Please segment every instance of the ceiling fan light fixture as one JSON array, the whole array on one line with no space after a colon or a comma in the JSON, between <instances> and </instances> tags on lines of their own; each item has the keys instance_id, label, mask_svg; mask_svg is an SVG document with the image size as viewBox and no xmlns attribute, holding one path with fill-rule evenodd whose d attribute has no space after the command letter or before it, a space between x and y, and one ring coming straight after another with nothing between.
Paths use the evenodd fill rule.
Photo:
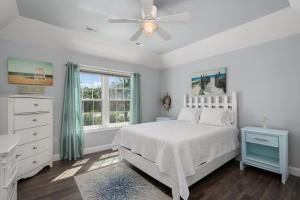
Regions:
<instances>
[{"instance_id":1,"label":"ceiling fan light fixture","mask_svg":"<svg viewBox=\"0 0 300 200\"><path fill-rule=\"evenodd\" d=\"M153 20L148 20L144 21L142 25L143 31L147 36L152 36L155 31L157 30L158 26Z\"/></svg>"}]
</instances>

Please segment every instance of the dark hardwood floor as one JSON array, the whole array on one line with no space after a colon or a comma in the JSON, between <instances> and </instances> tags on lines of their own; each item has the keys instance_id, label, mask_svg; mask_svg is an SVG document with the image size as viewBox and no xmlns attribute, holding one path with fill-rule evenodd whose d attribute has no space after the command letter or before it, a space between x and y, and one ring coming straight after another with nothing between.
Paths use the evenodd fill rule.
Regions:
<instances>
[{"instance_id":1,"label":"dark hardwood floor","mask_svg":"<svg viewBox=\"0 0 300 200\"><path fill-rule=\"evenodd\" d=\"M281 199L300 200L300 178L292 176L290 176L286 185L281 184L279 175L262 170L250 167L247 167L244 172L239 170L239 162L232 160L214 172L190 187L190 196L189 200L208 199L206 200L226 199L230 200L239 199L245 200L268 199L272 200ZM76 171L76 175L88 172L86 171L105 154L112 152L110 151L103 151L103 152L86 155L82 160L87 161L80 163L76 161L61 161L55 162L53 168L45 168L38 174L31 178L20 180L18 186L18 200L82 200L81 195L78 189L73 176ZM171 190L167 187L143 173L139 170L133 167L136 171L164 192L171 196Z\"/></svg>"}]
</instances>

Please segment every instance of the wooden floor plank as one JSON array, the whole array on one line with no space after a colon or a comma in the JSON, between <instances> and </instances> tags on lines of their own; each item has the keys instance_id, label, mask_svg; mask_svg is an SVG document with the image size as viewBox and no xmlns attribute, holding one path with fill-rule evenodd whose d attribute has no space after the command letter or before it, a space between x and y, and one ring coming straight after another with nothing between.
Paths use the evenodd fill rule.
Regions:
<instances>
[{"instance_id":1,"label":"wooden floor plank","mask_svg":"<svg viewBox=\"0 0 300 200\"><path fill-rule=\"evenodd\" d=\"M239 171L239 162L232 160L206 177L196 183L190 187L190 195L189 200L197 200L201 199L208 200L214 200L218 199L223 200L230 200L234 199L245 200L254 200L258 199L267 200L272 200L276 199L283 200L300 200L300 178L292 176L290 176L288 181L285 185L281 184L279 175L262 170L250 167L248 167L243 171ZM74 179L74 176L57 180L57 177L61 177L74 169L78 169L75 175L86 173L94 163L99 162L101 156L111 153L111 151L105 151L87 155L85 155L82 160L89 159L85 164L75 166L76 161L60 161L54 162L53 168L46 168L34 177L18 181L18 200L82 200L81 195ZM141 171L131 166L136 171L162 191L171 196L171 191L169 188L155 180Z\"/></svg>"}]
</instances>

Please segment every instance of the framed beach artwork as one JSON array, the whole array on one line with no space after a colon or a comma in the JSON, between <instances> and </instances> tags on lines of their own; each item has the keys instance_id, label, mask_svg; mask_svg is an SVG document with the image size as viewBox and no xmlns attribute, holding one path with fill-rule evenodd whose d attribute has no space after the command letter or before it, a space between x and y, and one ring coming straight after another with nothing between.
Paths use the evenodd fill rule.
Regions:
<instances>
[{"instance_id":1,"label":"framed beach artwork","mask_svg":"<svg viewBox=\"0 0 300 200\"><path fill-rule=\"evenodd\" d=\"M53 85L53 64L51 63L39 61L34 61L25 59L13 58L8 58L8 83L12 84L16 84L37 85L49 86Z\"/></svg>"},{"instance_id":2,"label":"framed beach artwork","mask_svg":"<svg viewBox=\"0 0 300 200\"><path fill-rule=\"evenodd\" d=\"M226 68L218 68L220 69L216 69L205 71L200 72L192 75L192 95L215 95L226 94Z\"/></svg>"}]
</instances>

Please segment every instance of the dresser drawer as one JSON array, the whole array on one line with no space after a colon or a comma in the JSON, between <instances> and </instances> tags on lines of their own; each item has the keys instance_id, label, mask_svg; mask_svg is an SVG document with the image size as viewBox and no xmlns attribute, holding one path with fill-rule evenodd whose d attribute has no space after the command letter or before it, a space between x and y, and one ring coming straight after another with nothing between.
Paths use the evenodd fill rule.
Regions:
<instances>
[{"instance_id":1,"label":"dresser drawer","mask_svg":"<svg viewBox=\"0 0 300 200\"><path fill-rule=\"evenodd\" d=\"M17 183L14 179L14 181L10 183L7 187L5 187L3 191L5 196L5 200L16 200L17 198Z\"/></svg>"},{"instance_id":2,"label":"dresser drawer","mask_svg":"<svg viewBox=\"0 0 300 200\"><path fill-rule=\"evenodd\" d=\"M50 138L46 138L41 140L40 140L30 143L26 143L28 144L21 145L17 147L18 160L20 160L20 161L24 159L39 153L49 149L50 145Z\"/></svg>"},{"instance_id":3,"label":"dresser drawer","mask_svg":"<svg viewBox=\"0 0 300 200\"><path fill-rule=\"evenodd\" d=\"M15 130L19 130L29 128L46 125L52 124L52 118L50 113L43 113L41 114L22 115L14 115L14 128Z\"/></svg>"},{"instance_id":4,"label":"dresser drawer","mask_svg":"<svg viewBox=\"0 0 300 200\"><path fill-rule=\"evenodd\" d=\"M14 101L14 112L15 114L24 113L43 112L52 112L52 101L49 99L41 99L35 98L37 99L31 98L15 98Z\"/></svg>"},{"instance_id":5,"label":"dresser drawer","mask_svg":"<svg viewBox=\"0 0 300 200\"><path fill-rule=\"evenodd\" d=\"M19 135L20 139L20 141L19 145L21 145L35 141L48 137L51 135L52 127L52 125L45 125L47 126L35 127L37 128L32 128L21 130L15 131L15 133Z\"/></svg>"},{"instance_id":6,"label":"dresser drawer","mask_svg":"<svg viewBox=\"0 0 300 200\"><path fill-rule=\"evenodd\" d=\"M10 182L16 178L16 172L18 169L18 165L16 157L16 149L14 149L10 151L6 158L5 175L4 183L5 185L10 184Z\"/></svg>"},{"instance_id":7,"label":"dresser drawer","mask_svg":"<svg viewBox=\"0 0 300 200\"><path fill-rule=\"evenodd\" d=\"M50 158L50 151L48 150L25 159L21 161L20 162L19 170L18 172L18 176L25 174L25 173L30 171L48 162L49 162Z\"/></svg>"},{"instance_id":8,"label":"dresser drawer","mask_svg":"<svg viewBox=\"0 0 300 200\"><path fill-rule=\"evenodd\" d=\"M254 133L250 132L246 132L246 142L248 142L252 143L265 145L274 147L278 147L279 145L279 140L278 136L268 135Z\"/></svg>"}]
</instances>

